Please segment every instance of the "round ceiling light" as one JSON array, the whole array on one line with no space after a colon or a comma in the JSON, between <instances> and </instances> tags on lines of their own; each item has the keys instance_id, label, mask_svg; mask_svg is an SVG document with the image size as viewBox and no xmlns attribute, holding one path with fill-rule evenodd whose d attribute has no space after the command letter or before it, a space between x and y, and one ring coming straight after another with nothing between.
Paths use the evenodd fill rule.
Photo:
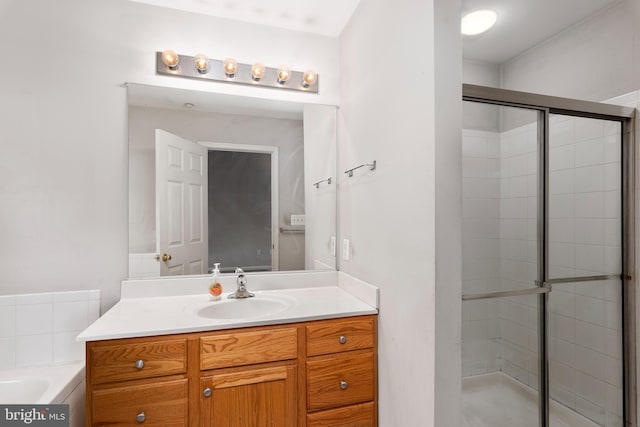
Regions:
<instances>
[{"instance_id":1,"label":"round ceiling light","mask_svg":"<svg viewBox=\"0 0 640 427\"><path fill-rule=\"evenodd\" d=\"M495 11L491 10L481 10L472 12L463 16L461 24L461 31L463 35L475 35L483 33L492 27L495 23L497 19L497 15Z\"/></svg>"}]
</instances>

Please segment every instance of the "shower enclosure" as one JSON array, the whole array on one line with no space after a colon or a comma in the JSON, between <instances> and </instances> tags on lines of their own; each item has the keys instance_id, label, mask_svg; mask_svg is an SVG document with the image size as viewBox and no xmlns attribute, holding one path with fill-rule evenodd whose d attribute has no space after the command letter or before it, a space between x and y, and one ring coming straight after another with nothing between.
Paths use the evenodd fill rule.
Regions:
<instances>
[{"instance_id":1,"label":"shower enclosure","mask_svg":"<svg viewBox=\"0 0 640 427\"><path fill-rule=\"evenodd\" d=\"M635 361L635 279L633 275L633 151L631 135L633 108L579 101L469 85L463 85L464 113L462 148L463 194L462 418L464 427L636 426Z\"/></svg>"}]
</instances>

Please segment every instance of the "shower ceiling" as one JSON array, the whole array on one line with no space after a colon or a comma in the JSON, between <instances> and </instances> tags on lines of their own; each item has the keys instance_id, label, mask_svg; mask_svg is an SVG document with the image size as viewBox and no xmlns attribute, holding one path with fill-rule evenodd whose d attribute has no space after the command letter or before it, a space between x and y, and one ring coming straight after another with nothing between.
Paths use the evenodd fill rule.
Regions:
<instances>
[{"instance_id":1,"label":"shower ceiling","mask_svg":"<svg viewBox=\"0 0 640 427\"><path fill-rule=\"evenodd\" d=\"M472 11L483 9L491 9L497 12L498 19L494 27L485 33L477 36L463 36L463 55L465 59L471 59L486 62L500 64L537 45L567 28L587 18L591 15L619 1L620 0L462 0L462 9L463 15Z\"/></svg>"}]
</instances>

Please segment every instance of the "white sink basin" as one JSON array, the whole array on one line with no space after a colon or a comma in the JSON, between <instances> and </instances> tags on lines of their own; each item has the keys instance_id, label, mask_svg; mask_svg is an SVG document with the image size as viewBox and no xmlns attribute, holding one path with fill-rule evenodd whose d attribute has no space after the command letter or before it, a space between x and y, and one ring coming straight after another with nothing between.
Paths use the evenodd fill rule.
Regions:
<instances>
[{"instance_id":1,"label":"white sink basin","mask_svg":"<svg viewBox=\"0 0 640 427\"><path fill-rule=\"evenodd\" d=\"M209 305L199 308L196 312L197 316L213 319L244 319L269 316L286 310L292 306L293 301L283 298L273 298L261 296L243 299L229 299L218 302L213 302Z\"/></svg>"}]
</instances>

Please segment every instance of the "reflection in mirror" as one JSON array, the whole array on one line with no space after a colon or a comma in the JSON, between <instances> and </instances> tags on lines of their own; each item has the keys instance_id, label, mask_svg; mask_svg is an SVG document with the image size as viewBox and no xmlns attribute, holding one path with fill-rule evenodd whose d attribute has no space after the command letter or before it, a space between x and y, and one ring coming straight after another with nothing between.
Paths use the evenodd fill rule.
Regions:
<instances>
[{"instance_id":1,"label":"reflection in mirror","mask_svg":"<svg viewBox=\"0 0 640 427\"><path fill-rule=\"evenodd\" d=\"M336 107L295 103L207 93L128 83L129 119L129 278L137 278L187 274L206 274L215 263L220 263L222 272L233 272L239 265L246 271L270 271L324 269L335 269L336 203ZM313 184L331 177L333 183Z\"/></svg>"}]
</instances>

